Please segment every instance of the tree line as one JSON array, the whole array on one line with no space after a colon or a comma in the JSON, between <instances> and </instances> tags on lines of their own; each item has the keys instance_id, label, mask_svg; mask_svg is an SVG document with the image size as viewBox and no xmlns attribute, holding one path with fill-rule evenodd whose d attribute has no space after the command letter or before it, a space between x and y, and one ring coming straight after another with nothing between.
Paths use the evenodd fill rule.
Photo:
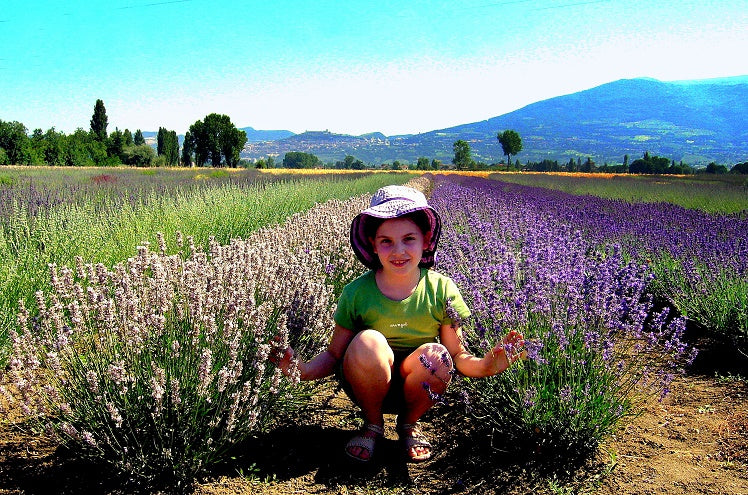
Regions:
<instances>
[{"instance_id":1,"label":"tree line","mask_svg":"<svg viewBox=\"0 0 748 495\"><path fill-rule=\"evenodd\" d=\"M599 166L589 157L582 161L581 157L571 158L565 163L560 163L556 160L545 159L539 162L526 162L523 166L518 160L512 165L511 156L515 156L522 151L522 143L520 135L515 130L506 130L497 134L497 138L507 159L506 164L496 164L488 165L475 162L472 158L469 143L463 140L456 141L453 145L454 157L452 161L455 168L465 170L483 170L487 169L548 172L552 172L617 173L646 174L665 175L669 174L684 175L697 173L718 174L732 173L741 174L748 174L748 162L735 164L731 169L713 162L703 169L696 169L682 162L677 163L673 160L644 152L643 157L629 163L629 156L624 154L623 165L610 165L606 164Z\"/></svg>"},{"instance_id":2,"label":"tree line","mask_svg":"<svg viewBox=\"0 0 748 495\"><path fill-rule=\"evenodd\" d=\"M378 167L396 170L407 168L425 171L452 168L466 171L477 170L559 172L657 174L670 174L685 175L697 173L719 174L726 173L748 173L748 162L736 165L729 170L723 165L709 164L705 169L695 169L689 165L645 152L642 158L629 162L629 156L625 155L622 165L598 165L589 157L583 161L580 157L570 158L568 162L560 163L556 160L545 159L540 162L527 162L522 165L518 159L513 165L510 158L522 151L521 137L516 131L509 130L498 133L497 138L507 159L507 164L488 164L477 162L472 158L472 153L469 143L464 140L458 140L453 143L454 156L450 166L438 160L420 156L415 164L401 163L398 159L389 164L382 164ZM327 168L357 170L362 170L376 168L351 155L347 155L344 160L324 164L315 154L303 152L287 152L281 162L276 163L275 159L271 156L257 160L254 165L258 168L273 168L277 166L284 168Z\"/></svg>"},{"instance_id":3,"label":"tree line","mask_svg":"<svg viewBox=\"0 0 748 495\"><path fill-rule=\"evenodd\" d=\"M21 123L0 121L0 164L68 166L107 166L120 165L143 166L189 166L237 167L240 163L240 153L247 141L246 133L236 128L228 116L212 113L191 125L180 147L177 132L159 126L155 149L147 143L140 129L133 134L129 129L107 132L108 118L103 100L97 99L88 131L79 128L69 136L52 128L44 132L38 128L29 135L26 127ZM624 155L623 164L598 166L589 156L583 161L580 156L563 163L550 159L522 164L517 159L513 165L511 159L523 150L521 135L510 129L498 133L496 137L506 158L506 163L489 165L473 160L469 142L458 139L453 145L454 156L451 163L456 170L509 170L624 173L645 174L748 173L748 162L737 164L730 169L712 162L704 169L695 169L689 165L645 152L643 156L629 163L629 155ZM335 163L325 164L317 157L310 153L291 151L278 164L271 156L255 161L256 168L272 168L278 166L285 168L328 168L360 170L373 168L350 154ZM435 159L420 156L413 165L395 160L386 167L392 169L413 168L417 170L437 170L448 166Z\"/></svg>"},{"instance_id":4,"label":"tree line","mask_svg":"<svg viewBox=\"0 0 748 495\"><path fill-rule=\"evenodd\" d=\"M79 127L74 133L67 135L52 128L44 132L38 128L29 135L28 129L18 121L8 122L0 120L0 165L101 166L129 165L142 167L157 166L205 166L208 162L215 167L238 167L240 153L247 140L245 132L237 129L226 115L211 114L190 126L180 150L180 145L177 132L160 126L156 138L156 150L148 144L140 128L133 134L128 128L123 131L116 127L112 133L107 133L108 119L104 102L100 98L95 103L88 132Z\"/></svg>"}]
</instances>

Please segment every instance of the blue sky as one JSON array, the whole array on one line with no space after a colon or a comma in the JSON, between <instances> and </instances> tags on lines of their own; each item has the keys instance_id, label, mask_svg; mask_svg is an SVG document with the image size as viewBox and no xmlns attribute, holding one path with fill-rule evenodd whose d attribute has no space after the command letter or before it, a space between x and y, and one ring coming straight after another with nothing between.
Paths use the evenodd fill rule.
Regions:
<instances>
[{"instance_id":1,"label":"blue sky","mask_svg":"<svg viewBox=\"0 0 748 495\"><path fill-rule=\"evenodd\" d=\"M377 131L390 135L423 132L487 119L544 99L581 90L623 78L651 77L666 81L748 75L748 0L569 0L363 1L287 0L232 2L216 0L174 0L52 1L0 0L0 120L21 122L31 131L36 128L73 132L77 127L88 129L96 98L105 101L109 128L152 131L162 127L182 133L211 112L227 114L236 126L260 129L319 130L355 134Z\"/></svg>"}]
</instances>

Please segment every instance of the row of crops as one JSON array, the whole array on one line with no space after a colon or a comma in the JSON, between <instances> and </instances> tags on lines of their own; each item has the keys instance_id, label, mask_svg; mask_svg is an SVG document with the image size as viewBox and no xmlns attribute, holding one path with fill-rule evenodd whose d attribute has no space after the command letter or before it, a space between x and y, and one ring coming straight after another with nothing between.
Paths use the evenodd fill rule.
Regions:
<instances>
[{"instance_id":1,"label":"row of crops","mask_svg":"<svg viewBox=\"0 0 748 495\"><path fill-rule=\"evenodd\" d=\"M592 244L619 246L627 258L647 266L654 276L647 289L660 303L669 305L688 318L691 323L733 342L745 354L748 350L748 199L741 187L729 183L718 186L712 182L697 184L676 182L661 195L670 197L670 202L654 201L656 191L663 192L663 184L656 183L644 187L648 202L632 202L587 195L573 195L561 191L572 186L579 192L604 190L606 195L621 197L621 186L600 186L598 181L581 182L579 178L568 177L542 178L545 188L506 184L502 187L495 186L485 193L493 194L500 189L508 202L521 198L528 202L524 207L538 210L558 224L577 230ZM701 205L708 197L711 209L720 213L707 213L701 210L678 206L689 202L689 198L698 198ZM727 197L735 201L723 201Z\"/></svg>"},{"instance_id":2,"label":"row of crops","mask_svg":"<svg viewBox=\"0 0 748 495\"><path fill-rule=\"evenodd\" d=\"M308 358L325 344L332 326L331 314L341 287L363 271L346 243L351 218L369 203L367 194L385 183L404 182L409 175L376 175L344 180L314 179L247 186L227 185L175 195L120 211L106 210L114 219L78 206L34 216L17 213L4 219L4 276L4 305L19 314L18 324L6 320L8 354L1 399L26 413L40 434L50 435L83 454L109 463L125 475L149 483L166 479L185 483L223 459L232 445L252 435L290 421L315 390L315 384L287 380L266 359L275 344L289 342ZM496 378L459 381L453 391L476 427L470 432L505 450L541 452L551 456L587 455L649 396L667 394L669 382L693 360L694 351L683 339L688 318L743 344L746 332L746 253L748 225L740 216L709 215L663 204L643 205L579 196L474 177L441 176L413 179L411 184L427 192L445 222L436 268L454 278L475 314L464 324L472 349L479 355L510 329L520 329L527 338L529 359ZM27 235L15 239L20 221Z\"/></svg>"},{"instance_id":3,"label":"row of crops","mask_svg":"<svg viewBox=\"0 0 748 495\"><path fill-rule=\"evenodd\" d=\"M232 171L105 169L46 169L19 167L0 172L5 179L0 188L0 327L0 363L4 362L8 331L14 323L19 299L31 304L34 292L49 284L49 264L72 266L76 256L109 267L132 256L137 245L146 241L155 244L157 231L172 240L178 231L189 234L198 246L205 248L210 237L225 245L232 239L245 237L260 227L282 222L290 215L332 198L342 199L376 189L382 184L407 178L387 175L342 174L331 176L260 175L255 171Z\"/></svg>"}]
</instances>

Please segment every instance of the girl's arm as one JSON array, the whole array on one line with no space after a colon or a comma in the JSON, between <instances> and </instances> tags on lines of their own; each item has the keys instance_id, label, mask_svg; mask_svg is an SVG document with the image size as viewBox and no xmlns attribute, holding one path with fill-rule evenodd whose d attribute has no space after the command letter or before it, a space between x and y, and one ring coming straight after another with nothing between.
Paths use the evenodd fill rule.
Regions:
<instances>
[{"instance_id":1,"label":"girl's arm","mask_svg":"<svg viewBox=\"0 0 748 495\"><path fill-rule=\"evenodd\" d=\"M301 380L313 380L326 377L334 373L336 364L342 359L347 348L354 335L353 331L336 324L329 344L326 350L316 356L307 362L300 361L298 364L300 373ZM275 362L285 375L289 375L290 371L291 365L295 357L295 352L290 346L283 351L283 356Z\"/></svg>"},{"instance_id":2,"label":"girl's arm","mask_svg":"<svg viewBox=\"0 0 748 495\"><path fill-rule=\"evenodd\" d=\"M519 332L511 331L489 352L484 357L479 358L469 353L463 345L461 329L457 325L445 324L440 327L440 341L448 350L458 371L465 376L477 378L495 375L504 371L517 360L525 357L527 353L523 350L524 344L523 336ZM511 355L507 355L506 347L513 348Z\"/></svg>"}]
</instances>

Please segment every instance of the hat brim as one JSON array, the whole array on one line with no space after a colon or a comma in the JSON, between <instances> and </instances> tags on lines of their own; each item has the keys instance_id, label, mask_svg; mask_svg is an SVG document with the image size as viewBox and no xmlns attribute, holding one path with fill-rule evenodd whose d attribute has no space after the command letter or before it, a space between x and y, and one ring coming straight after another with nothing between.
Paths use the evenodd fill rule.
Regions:
<instances>
[{"instance_id":1,"label":"hat brim","mask_svg":"<svg viewBox=\"0 0 748 495\"><path fill-rule=\"evenodd\" d=\"M400 217L418 211L423 211L426 215L430 225L430 237L428 245L424 249L419 266L423 268L431 268L434 264L436 251L441 231L441 220L437 212L429 206L414 206L411 201L393 200L364 210L353 219L350 232L350 242L356 256L365 266L373 270L380 268L381 264L370 239L366 235L366 223L368 218L390 219Z\"/></svg>"}]
</instances>

